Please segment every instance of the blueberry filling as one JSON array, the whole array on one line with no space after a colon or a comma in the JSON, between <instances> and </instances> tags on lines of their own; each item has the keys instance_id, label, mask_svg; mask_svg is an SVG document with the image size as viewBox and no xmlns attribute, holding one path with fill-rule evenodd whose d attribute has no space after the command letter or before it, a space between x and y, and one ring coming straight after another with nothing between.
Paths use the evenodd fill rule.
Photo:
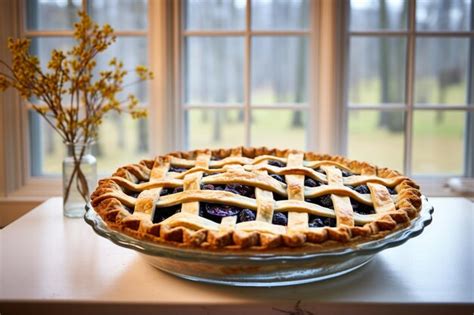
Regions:
<instances>
[{"instance_id":1,"label":"blueberry filling","mask_svg":"<svg viewBox=\"0 0 474 315\"><path fill-rule=\"evenodd\" d=\"M314 171L321 173L322 174L326 174L326 173L323 169L319 168L318 168Z\"/></svg>"},{"instance_id":2,"label":"blueberry filling","mask_svg":"<svg viewBox=\"0 0 474 315\"><path fill-rule=\"evenodd\" d=\"M174 214L180 212L181 206L180 204L168 207L156 207L154 213L153 219L153 223L158 223L168 218Z\"/></svg>"},{"instance_id":3,"label":"blueberry filling","mask_svg":"<svg viewBox=\"0 0 474 315\"><path fill-rule=\"evenodd\" d=\"M226 185L212 184L201 184L201 190L225 190Z\"/></svg>"},{"instance_id":4,"label":"blueberry filling","mask_svg":"<svg viewBox=\"0 0 474 315\"><path fill-rule=\"evenodd\" d=\"M285 196L283 196L277 193L273 192L273 199L276 201L284 200L288 200L289 199Z\"/></svg>"},{"instance_id":5,"label":"blueberry filling","mask_svg":"<svg viewBox=\"0 0 474 315\"><path fill-rule=\"evenodd\" d=\"M336 225L336 219L333 218L323 217L315 215L309 215L309 227L321 227L326 226L335 227Z\"/></svg>"},{"instance_id":6,"label":"blueberry filling","mask_svg":"<svg viewBox=\"0 0 474 315\"><path fill-rule=\"evenodd\" d=\"M370 194L370 190L367 185L360 185L355 187L348 185L345 186L351 189L352 189L361 194ZM396 195L397 193L395 189L393 188L387 187L388 192L392 195Z\"/></svg>"},{"instance_id":7,"label":"blueberry filling","mask_svg":"<svg viewBox=\"0 0 474 315\"><path fill-rule=\"evenodd\" d=\"M242 209L239 214L238 217L238 222L254 221L256 218L256 212L253 211L249 209Z\"/></svg>"},{"instance_id":8,"label":"blueberry filling","mask_svg":"<svg viewBox=\"0 0 474 315\"><path fill-rule=\"evenodd\" d=\"M241 208L230 205L223 204L207 203L200 203L200 216L202 216L218 223L220 223L223 217L233 216L237 215L241 212Z\"/></svg>"},{"instance_id":9,"label":"blueberry filling","mask_svg":"<svg viewBox=\"0 0 474 315\"><path fill-rule=\"evenodd\" d=\"M305 186L310 187L316 187L320 185L321 184L317 181L309 177L305 177L304 184Z\"/></svg>"},{"instance_id":10,"label":"blueberry filling","mask_svg":"<svg viewBox=\"0 0 474 315\"><path fill-rule=\"evenodd\" d=\"M397 191L393 188L387 187L388 190L391 195L393 195L397 194Z\"/></svg>"},{"instance_id":11,"label":"blueberry filling","mask_svg":"<svg viewBox=\"0 0 474 315\"><path fill-rule=\"evenodd\" d=\"M135 209L124 205L124 208L131 214L133 214L134 210Z\"/></svg>"},{"instance_id":12,"label":"blueberry filling","mask_svg":"<svg viewBox=\"0 0 474 315\"><path fill-rule=\"evenodd\" d=\"M237 216L237 222L255 221L256 217L256 212L252 210L224 204L209 203L201 202L199 215L215 222L220 223L223 217L233 216ZM239 184L201 184L201 190L217 190L226 191L251 198L255 198L255 187ZM161 208L156 208L153 218L154 223L161 222L181 210L181 204L169 207ZM337 226L335 218L330 218L314 215L309 215L309 227ZM330 194L318 197L305 199L306 202L317 204L327 208L333 209L333 203ZM351 202L354 212L361 214L374 214L375 211L373 207L358 202L351 198ZM288 214L285 212L274 212L272 220L273 224L285 226L288 224ZM163 188L161 192L161 196L178 193L183 191L182 187L168 188ZM361 194L369 194L370 192L367 185L361 185L354 187L347 185L347 187L356 191ZM307 187L316 187L321 185L321 183L309 177L305 177L304 184ZM284 176L276 174L270 174L273 178L281 182L285 183ZM274 200L287 200L287 197L274 193L273 192ZM274 161L275 166L284 167L285 165L278 161ZM392 188L387 188L391 194L396 194L396 191ZM133 209L126 207L127 211L133 214ZM130 192L133 197L139 193Z\"/></svg>"},{"instance_id":13,"label":"blueberry filling","mask_svg":"<svg viewBox=\"0 0 474 315\"><path fill-rule=\"evenodd\" d=\"M278 160L270 160L266 163L268 163L268 165L279 167L286 167L286 163L282 162Z\"/></svg>"},{"instance_id":14,"label":"blueberry filling","mask_svg":"<svg viewBox=\"0 0 474 315\"><path fill-rule=\"evenodd\" d=\"M201 190L215 190L215 189L214 185L210 184L201 184Z\"/></svg>"},{"instance_id":15,"label":"blueberry filling","mask_svg":"<svg viewBox=\"0 0 474 315\"><path fill-rule=\"evenodd\" d=\"M140 193L141 192L137 192L131 191L130 192L126 192L126 194L134 198L137 198Z\"/></svg>"},{"instance_id":16,"label":"blueberry filling","mask_svg":"<svg viewBox=\"0 0 474 315\"><path fill-rule=\"evenodd\" d=\"M350 200L354 212L365 215L371 214L375 214L375 209L371 206L360 203L357 201L351 198Z\"/></svg>"},{"instance_id":17,"label":"blueberry filling","mask_svg":"<svg viewBox=\"0 0 474 315\"><path fill-rule=\"evenodd\" d=\"M275 212L273 215L272 220L272 224L281 225L286 226L288 222L287 214L282 212Z\"/></svg>"},{"instance_id":18,"label":"blueberry filling","mask_svg":"<svg viewBox=\"0 0 474 315\"><path fill-rule=\"evenodd\" d=\"M175 194L183 191L183 187L181 186L177 186L179 187L175 187L173 191L173 194Z\"/></svg>"},{"instance_id":19,"label":"blueberry filling","mask_svg":"<svg viewBox=\"0 0 474 315\"><path fill-rule=\"evenodd\" d=\"M356 192L357 192L361 194L370 194L370 191L367 185L360 185L353 188Z\"/></svg>"},{"instance_id":20,"label":"blueberry filling","mask_svg":"<svg viewBox=\"0 0 474 315\"><path fill-rule=\"evenodd\" d=\"M214 185L214 190L225 190L226 186L227 185Z\"/></svg>"},{"instance_id":21,"label":"blueberry filling","mask_svg":"<svg viewBox=\"0 0 474 315\"><path fill-rule=\"evenodd\" d=\"M161 191L160 196L164 196L167 195L172 194L174 189L172 188L163 188Z\"/></svg>"},{"instance_id":22,"label":"blueberry filling","mask_svg":"<svg viewBox=\"0 0 474 315\"><path fill-rule=\"evenodd\" d=\"M225 188L226 191L232 192L236 194L252 198L255 198L255 188L251 186L248 186L240 184L227 184Z\"/></svg>"},{"instance_id":23,"label":"blueberry filling","mask_svg":"<svg viewBox=\"0 0 474 315\"><path fill-rule=\"evenodd\" d=\"M286 184L286 182L283 176L276 174L271 174L270 176L275 179L281 182Z\"/></svg>"},{"instance_id":24,"label":"blueberry filling","mask_svg":"<svg viewBox=\"0 0 474 315\"><path fill-rule=\"evenodd\" d=\"M169 172L174 172L181 173L186 171L189 169L177 167L172 166L169 168Z\"/></svg>"},{"instance_id":25,"label":"blueberry filling","mask_svg":"<svg viewBox=\"0 0 474 315\"><path fill-rule=\"evenodd\" d=\"M341 170L342 176L344 177L348 177L354 175L352 172L345 170Z\"/></svg>"},{"instance_id":26,"label":"blueberry filling","mask_svg":"<svg viewBox=\"0 0 474 315\"><path fill-rule=\"evenodd\" d=\"M308 199L310 198L306 198L305 201L311 203L317 204L327 208L329 208L333 209L333 205L332 200L330 195L324 195L319 197Z\"/></svg>"}]
</instances>

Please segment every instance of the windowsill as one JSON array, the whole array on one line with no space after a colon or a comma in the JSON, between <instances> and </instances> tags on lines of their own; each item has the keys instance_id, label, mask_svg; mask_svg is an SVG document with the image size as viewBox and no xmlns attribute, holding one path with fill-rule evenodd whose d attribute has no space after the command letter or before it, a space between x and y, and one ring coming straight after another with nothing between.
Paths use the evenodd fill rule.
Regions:
<instances>
[{"instance_id":1,"label":"windowsill","mask_svg":"<svg viewBox=\"0 0 474 315\"><path fill-rule=\"evenodd\" d=\"M28 181L28 183L19 189L9 194L5 197L0 197L0 228L4 227L22 216L46 200L52 197L59 196L62 194L61 181L59 178L33 178Z\"/></svg>"},{"instance_id":2,"label":"windowsill","mask_svg":"<svg viewBox=\"0 0 474 315\"><path fill-rule=\"evenodd\" d=\"M62 192L61 178L39 177L29 179L27 184L10 194L8 197L19 198L41 199L43 201L51 197L60 196Z\"/></svg>"},{"instance_id":3,"label":"windowsill","mask_svg":"<svg viewBox=\"0 0 474 315\"><path fill-rule=\"evenodd\" d=\"M415 182L420 185L422 193L429 197L459 197L474 198L474 194L470 193L462 194L464 193L459 193L452 189L448 184L450 177L442 178L415 178ZM467 178L463 179L465 183L470 183L471 186L474 182L474 178Z\"/></svg>"}]
</instances>

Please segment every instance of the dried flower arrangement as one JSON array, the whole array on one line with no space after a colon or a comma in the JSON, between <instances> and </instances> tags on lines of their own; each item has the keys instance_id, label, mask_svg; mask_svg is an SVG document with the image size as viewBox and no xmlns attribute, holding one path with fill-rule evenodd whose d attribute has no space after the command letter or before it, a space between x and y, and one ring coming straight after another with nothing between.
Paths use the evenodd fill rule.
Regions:
<instances>
[{"instance_id":1,"label":"dried flower arrangement","mask_svg":"<svg viewBox=\"0 0 474 315\"><path fill-rule=\"evenodd\" d=\"M128 85L142 81L153 79L153 73L143 66L137 66L135 70L139 79L135 82L124 84L124 78L128 73L124 68L123 63L114 58L109 62L110 70L101 71L96 78L93 73L96 66L95 58L115 42L116 38L114 31L110 25L106 24L100 27L83 11L77 12L81 20L74 25L74 38L77 44L68 51L53 50L49 61L45 70L41 69L39 59L29 53L30 39L9 39L8 46L12 56L11 65L4 61L0 60L0 91L4 91L10 87L16 89L28 104L30 98L35 97L41 101L41 105L31 103L31 107L44 118L49 125L59 134L65 143L82 144L82 150L73 153L74 161L74 167L72 175L64 190L64 200L67 200L74 181L79 192L86 202L90 199L87 182L80 165L86 145L92 143L97 136L98 127L102 122L104 115L112 111L119 113L124 112L130 113L133 118L141 118L146 116L146 110L139 108L137 98L131 94L124 100L118 100L116 95Z\"/></svg>"}]
</instances>

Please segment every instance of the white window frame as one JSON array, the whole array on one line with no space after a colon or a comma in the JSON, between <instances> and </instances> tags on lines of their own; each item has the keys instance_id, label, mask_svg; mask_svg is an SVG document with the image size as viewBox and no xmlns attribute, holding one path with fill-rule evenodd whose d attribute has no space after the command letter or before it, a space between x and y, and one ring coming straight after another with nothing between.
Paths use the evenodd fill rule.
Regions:
<instances>
[{"instance_id":1,"label":"white window frame","mask_svg":"<svg viewBox=\"0 0 474 315\"><path fill-rule=\"evenodd\" d=\"M408 24L406 30L370 30L352 31L349 26L350 0L345 0L343 4L344 24L342 24L345 47L343 48L346 53L344 60L344 97L341 105L343 114L344 137L342 138L344 142L341 147L342 154L347 155L347 144L348 112L362 110L389 111L395 110L404 114L405 121L404 132L404 149L403 171L407 176L411 176L421 185L424 193L451 196L448 181L454 176L450 175L413 175L412 167L413 143L413 115L415 111L431 110L442 111L459 111L474 116L474 74L468 71L467 88L469 95L466 104L453 105L437 104L416 104L414 92L415 87L416 51L416 40L423 37L434 38L441 38L445 37L454 38L471 38L471 46L473 45L474 31L425 31L416 29L416 0L408 0ZM351 104L348 99L349 84L348 80L349 66L349 43L351 37L382 38L388 38L392 36L406 39L405 88L404 102L379 106L381 104ZM474 179L474 129L471 124L466 124L465 140L464 182L471 183ZM471 47L469 62L470 67L474 67L474 47ZM471 4L471 19L474 19L474 0Z\"/></svg>"},{"instance_id":2,"label":"white window frame","mask_svg":"<svg viewBox=\"0 0 474 315\"><path fill-rule=\"evenodd\" d=\"M243 30L184 30L184 18L179 22L179 29L175 29L175 43L177 43L177 50L181 52L181 57L184 53L185 40L190 37L197 38L204 36L209 37L235 36L243 39L244 45L243 64L243 101L240 103L212 103L206 102L189 104L185 102L183 97L184 89L183 80L184 72L178 68L175 85L177 90L176 93L176 101L179 119L176 123L175 129L182 132L186 129L183 122L186 112L195 109L220 109L225 110L236 109L243 110L244 116L243 122L244 126L244 146L251 146L251 125L250 121L251 111L255 109L278 110L300 110L311 117L312 109L316 106L312 106L312 96L309 96L307 101L302 103L281 103L252 105L251 96L252 91L251 78L253 69L251 69L252 57L252 39L262 36L277 38L280 36L303 36L308 40L309 44L313 42L313 34L316 28L311 24L308 29L300 30L267 30L261 31L252 29L252 9L251 0L246 0L245 25ZM175 19L178 20L184 15L183 4L178 1L175 8ZM310 147L313 140L308 137L313 132L310 132L312 124L308 123L305 132L306 147ZM178 138L179 147L186 150L186 134L181 134ZM309 2L310 12L317 9L316 2ZM316 48L310 44L308 50L311 53L307 56L312 66L311 51ZM181 67L184 62L183 57L175 66ZM311 74L311 66L309 68L308 74ZM310 22L314 22L314 18L310 18Z\"/></svg>"},{"instance_id":3,"label":"white window frame","mask_svg":"<svg viewBox=\"0 0 474 315\"><path fill-rule=\"evenodd\" d=\"M339 92L342 87L342 81L343 69L341 60L344 56L341 52L342 43L335 34L342 34L341 22L343 10L340 1L311 0L309 16L310 24L308 31L257 31L251 30L251 0L247 0L246 7L246 23L244 31L183 31L182 6L182 1L172 1L167 9L172 11L172 26L168 35L172 36L174 56L179 57L172 60L173 70L173 86L169 93L174 101L171 109L173 120L174 125L168 130L173 130L174 145L164 148L163 152L182 149L184 145L183 111L196 108L218 108L229 109L233 106L216 104L190 105L184 104L182 96L183 92L182 52L184 37L190 35L235 35L244 36L245 43L244 88L244 117L246 124L245 140L246 144L250 143L249 121L250 117L250 108L281 109L304 109L309 113L306 144L307 150L323 152L333 154L340 154L342 146L342 135L340 126L343 118L340 106L333 106L342 103L342 97ZM281 104L268 106L251 105L251 90L250 69L251 41L254 36L263 36L265 35L307 35L309 40L309 52L313 55L308 66L308 105L303 106L296 104L285 106Z\"/></svg>"},{"instance_id":4,"label":"white window frame","mask_svg":"<svg viewBox=\"0 0 474 315\"><path fill-rule=\"evenodd\" d=\"M335 154L344 153L346 141L346 119L345 106L344 79L346 57L345 16L347 12L344 1L312 0L310 12L310 42L309 51L313 54L308 73L309 80L308 99L310 116L308 122L310 129L307 139L307 150ZM183 143L181 61L181 27L182 23L181 10L181 1L149 0L148 11L148 32L149 66L156 74L155 79L150 83L149 96L149 145L151 154L160 154L181 149ZM0 228L29 209L50 197L61 195L61 182L59 178L31 177L30 172L27 107L23 106L17 93L11 90L0 94ZM1 1L0 6L0 47L0 59L8 60L9 53L5 44L8 37L20 37L26 35L22 32L23 18L22 1ZM440 189L442 182L436 181L435 189L427 193L450 194L445 190ZM247 110L250 102L248 85L245 100ZM245 65L247 76L249 65ZM247 33L246 41L251 40ZM246 1L249 8L251 0ZM248 44L246 54L250 53ZM251 13L248 8L246 15Z\"/></svg>"},{"instance_id":5,"label":"white window frame","mask_svg":"<svg viewBox=\"0 0 474 315\"><path fill-rule=\"evenodd\" d=\"M14 90L10 89L5 93L0 93L0 227L4 226L22 214L50 197L61 195L62 186L60 177L36 176L31 176L28 116L28 109ZM170 16L170 1L149 0L148 15L149 20L148 33L149 65L152 71L160 75L151 82L149 103L156 106L149 106L150 119L157 123L149 124L151 137L149 143L151 152L162 153L172 148L172 125L169 118L173 102L170 91L172 90L172 78L170 62L173 58L171 41L172 27ZM17 38L28 36L71 36L73 31L30 31L26 32L24 28L25 0L18 1L1 1L0 6L0 43L0 59L5 60L10 60L6 42L9 37ZM138 35L142 36L148 31L116 31L117 35L129 36ZM83 0L83 8L87 2Z\"/></svg>"}]
</instances>

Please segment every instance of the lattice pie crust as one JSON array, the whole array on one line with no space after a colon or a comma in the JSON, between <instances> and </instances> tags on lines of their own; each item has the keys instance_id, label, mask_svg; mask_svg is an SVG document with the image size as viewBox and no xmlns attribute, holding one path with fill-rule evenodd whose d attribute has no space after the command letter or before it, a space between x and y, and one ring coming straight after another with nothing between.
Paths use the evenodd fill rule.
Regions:
<instances>
[{"instance_id":1,"label":"lattice pie crust","mask_svg":"<svg viewBox=\"0 0 474 315\"><path fill-rule=\"evenodd\" d=\"M96 190L91 197L93 207L110 227L133 237L158 243L181 247L195 247L213 250L246 250L257 251L295 247L316 251L341 246L351 246L358 243L384 237L391 232L410 225L411 220L417 216L421 207L420 188L410 179L390 169L377 167L365 162L352 161L342 157L290 150L239 147L230 149L206 150L173 153L119 168L112 177L101 180ZM248 209L256 212L255 220L237 223L237 216L224 217L219 223L199 215L202 202L230 205ZM255 199L224 190L201 190L201 184L239 184L255 187ZM153 223L155 212L175 205L181 205L181 210L158 223ZM309 227L309 215L336 219L336 226ZM354 211L350 200L373 207L375 214L361 214ZM304 200L330 195L333 209ZM272 216L279 211L287 214L287 226L272 224ZM366 184L371 194L362 194L349 187ZM182 186L182 191L160 196L163 189L170 189ZM304 186L305 178L311 178L320 184L316 187ZM283 167L271 166L268 161L279 161L287 164ZM171 167L187 168L181 173L170 171ZM286 183L276 180L271 174L284 176ZM286 200L274 200L276 195ZM344 171L352 175L342 177Z\"/></svg>"}]
</instances>

